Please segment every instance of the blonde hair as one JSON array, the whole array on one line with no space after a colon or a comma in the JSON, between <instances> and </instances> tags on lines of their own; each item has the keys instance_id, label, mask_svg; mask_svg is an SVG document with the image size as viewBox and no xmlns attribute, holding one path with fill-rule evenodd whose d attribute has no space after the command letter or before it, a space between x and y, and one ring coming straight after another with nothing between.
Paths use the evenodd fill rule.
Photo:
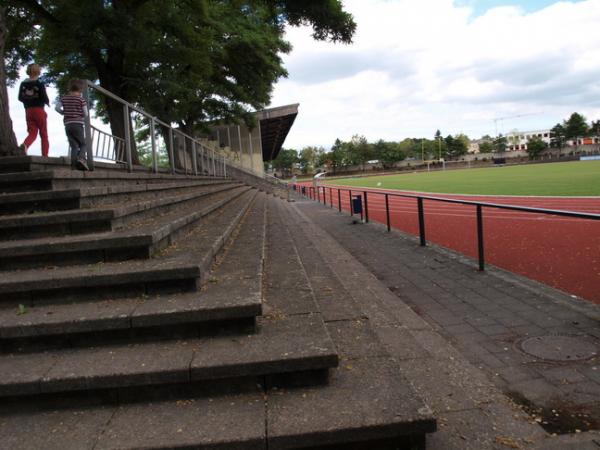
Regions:
<instances>
[{"instance_id":1,"label":"blonde hair","mask_svg":"<svg viewBox=\"0 0 600 450\"><path fill-rule=\"evenodd\" d=\"M33 63L35 64L29 64L27 67L26 71L27 75L32 76L39 76L41 73L41 67L37 64Z\"/></svg>"}]
</instances>

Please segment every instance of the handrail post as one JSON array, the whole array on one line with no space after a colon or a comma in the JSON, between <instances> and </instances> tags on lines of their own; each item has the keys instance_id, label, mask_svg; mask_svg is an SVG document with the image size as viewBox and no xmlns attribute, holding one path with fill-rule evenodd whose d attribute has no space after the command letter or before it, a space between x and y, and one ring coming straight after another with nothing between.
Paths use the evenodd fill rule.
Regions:
<instances>
[{"instance_id":1,"label":"handrail post","mask_svg":"<svg viewBox=\"0 0 600 450\"><path fill-rule=\"evenodd\" d=\"M333 210L333 198L332 189L330 186L329 190L330 198L330 206Z\"/></svg>"},{"instance_id":2,"label":"handrail post","mask_svg":"<svg viewBox=\"0 0 600 450\"><path fill-rule=\"evenodd\" d=\"M337 192L338 190L338 207L340 213L342 211L341 200L341 191L338 187Z\"/></svg>"},{"instance_id":3,"label":"handrail post","mask_svg":"<svg viewBox=\"0 0 600 450\"><path fill-rule=\"evenodd\" d=\"M477 205L476 210L477 208L477 222L478 244L479 267L479 271L484 271L485 269L484 245L483 224L482 205Z\"/></svg>"},{"instance_id":4,"label":"handrail post","mask_svg":"<svg viewBox=\"0 0 600 450\"><path fill-rule=\"evenodd\" d=\"M123 104L124 120L124 126L126 157L127 166L128 172L133 172L132 155L131 135L130 130L130 121L129 108L127 104Z\"/></svg>"},{"instance_id":5,"label":"handrail post","mask_svg":"<svg viewBox=\"0 0 600 450\"><path fill-rule=\"evenodd\" d=\"M196 177L198 175L197 160L197 154L196 143L193 139L191 142L192 154L193 173Z\"/></svg>"},{"instance_id":6,"label":"handrail post","mask_svg":"<svg viewBox=\"0 0 600 450\"><path fill-rule=\"evenodd\" d=\"M368 207L368 202L367 191L364 191L364 202L365 218L365 222L367 223L369 222Z\"/></svg>"},{"instance_id":7,"label":"handrail post","mask_svg":"<svg viewBox=\"0 0 600 450\"><path fill-rule=\"evenodd\" d=\"M353 213L352 194L352 191L350 188L349 193L349 198L350 214L351 216L355 215Z\"/></svg>"},{"instance_id":8,"label":"handrail post","mask_svg":"<svg viewBox=\"0 0 600 450\"><path fill-rule=\"evenodd\" d=\"M317 202L320 203L320 188L317 184L316 188Z\"/></svg>"},{"instance_id":9,"label":"handrail post","mask_svg":"<svg viewBox=\"0 0 600 450\"><path fill-rule=\"evenodd\" d=\"M224 176L226 179L227 175L227 163L226 165L225 157L223 157L223 168Z\"/></svg>"},{"instance_id":10,"label":"handrail post","mask_svg":"<svg viewBox=\"0 0 600 450\"><path fill-rule=\"evenodd\" d=\"M156 148L155 125L155 121L154 117L152 117L150 123L151 140L152 154L152 169L154 173L157 173L158 171L157 150Z\"/></svg>"},{"instance_id":11,"label":"handrail post","mask_svg":"<svg viewBox=\"0 0 600 450\"><path fill-rule=\"evenodd\" d=\"M84 91L84 98L86 105L88 109L88 113L84 120L85 132L86 152L87 164L90 171L94 171L94 158L92 146L93 145L93 141L91 124L91 120L89 112L90 108L89 95L89 84L90 82L86 80L86 87ZM75 160L71 154L71 161Z\"/></svg>"},{"instance_id":12,"label":"handrail post","mask_svg":"<svg viewBox=\"0 0 600 450\"><path fill-rule=\"evenodd\" d=\"M390 216L389 205L389 197L387 193L385 195L386 219L387 227L387 229L388 232L392 231L391 230Z\"/></svg>"},{"instance_id":13,"label":"handrail post","mask_svg":"<svg viewBox=\"0 0 600 450\"><path fill-rule=\"evenodd\" d=\"M188 172L187 149L187 139L185 135L181 134L181 137L183 141L183 154L184 172L186 176Z\"/></svg>"},{"instance_id":14,"label":"handrail post","mask_svg":"<svg viewBox=\"0 0 600 450\"><path fill-rule=\"evenodd\" d=\"M422 246L426 246L425 223L424 212L423 201L424 200L420 197L417 198L418 208L419 225L420 245Z\"/></svg>"},{"instance_id":15,"label":"handrail post","mask_svg":"<svg viewBox=\"0 0 600 450\"><path fill-rule=\"evenodd\" d=\"M215 156L215 152L213 148L212 153L212 162L213 172L213 176L217 176L216 169Z\"/></svg>"},{"instance_id":16,"label":"handrail post","mask_svg":"<svg viewBox=\"0 0 600 450\"><path fill-rule=\"evenodd\" d=\"M175 175L175 171L174 150L174 142L173 129L169 127L169 149L170 159L171 173Z\"/></svg>"}]
</instances>

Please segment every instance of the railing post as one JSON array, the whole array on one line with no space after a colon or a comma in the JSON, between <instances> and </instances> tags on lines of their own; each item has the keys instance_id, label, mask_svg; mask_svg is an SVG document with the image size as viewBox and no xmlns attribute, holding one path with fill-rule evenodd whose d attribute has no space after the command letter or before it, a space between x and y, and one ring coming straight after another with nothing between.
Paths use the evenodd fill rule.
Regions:
<instances>
[{"instance_id":1,"label":"railing post","mask_svg":"<svg viewBox=\"0 0 600 450\"><path fill-rule=\"evenodd\" d=\"M223 172L224 172L223 176L226 177L227 177L227 165L225 159L225 157L223 157Z\"/></svg>"},{"instance_id":2,"label":"railing post","mask_svg":"<svg viewBox=\"0 0 600 450\"><path fill-rule=\"evenodd\" d=\"M180 134L180 135L183 141L183 167L185 175L189 174L188 173L187 164L187 139L185 135L181 133Z\"/></svg>"},{"instance_id":3,"label":"railing post","mask_svg":"<svg viewBox=\"0 0 600 450\"><path fill-rule=\"evenodd\" d=\"M216 170L215 153L214 148L212 151L212 160L213 176L217 176Z\"/></svg>"},{"instance_id":4,"label":"railing post","mask_svg":"<svg viewBox=\"0 0 600 450\"><path fill-rule=\"evenodd\" d=\"M94 158L92 146L93 144L91 122L90 114L89 89L88 85L89 81L86 80L86 84L84 92L84 98L86 105L88 109L88 113L84 120L85 132L86 150L87 164L90 171L94 170ZM73 156L71 155L71 163L73 160Z\"/></svg>"},{"instance_id":5,"label":"railing post","mask_svg":"<svg viewBox=\"0 0 600 450\"><path fill-rule=\"evenodd\" d=\"M317 202L320 203L320 191L319 186L316 186L316 192L317 198Z\"/></svg>"},{"instance_id":6,"label":"railing post","mask_svg":"<svg viewBox=\"0 0 600 450\"><path fill-rule=\"evenodd\" d=\"M386 219L387 227L387 229L388 232L392 231L391 230L390 216L389 205L389 197L387 193L385 195Z\"/></svg>"},{"instance_id":7,"label":"railing post","mask_svg":"<svg viewBox=\"0 0 600 450\"><path fill-rule=\"evenodd\" d=\"M367 223L369 222L368 207L368 202L367 191L364 191L364 198L365 222Z\"/></svg>"},{"instance_id":8,"label":"railing post","mask_svg":"<svg viewBox=\"0 0 600 450\"><path fill-rule=\"evenodd\" d=\"M130 121L129 108L127 104L123 104L124 120L124 130L125 138L126 156L127 168L130 173L133 169L132 158L132 149L131 140L130 125Z\"/></svg>"},{"instance_id":9,"label":"railing post","mask_svg":"<svg viewBox=\"0 0 600 450\"><path fill-rule=\"evenodd\" d=\"M332 189L330 186L329 190L330 198L330 207L333 208L333 200Z\"/></svg>"},{"instance_id":10,"label":"railing post","mask_svg":"<svg viewBox=\"0 0 600 450\"><path fill-rule=\"evenodd\" d=\"M169 146L170 162L171 170L172 174L175 174L175 170L174 151L174 144L173 129L169 127Z\"/></svg>"},{"instance_id":11,"label":"railing post","mask_svg":"<svg viewBox=\"0 0 600 450\"><path fill-rule=\"evenodd\" d=\"M352 192L353 191L349 190L349 201L350 211L350 215L353 216L353 211L352 196Z\"/></svg>"},{"instance_id":12,"label":"railing post","mask_svg":"<svg viewBox=\"0 0 600 450\"><path fill-rule=\"evenodd\" d=\"M425 223L424 214L423 201L424 200L420 197L417 198L418 208L419 225L420 245L422 246L426 246Z\"/></svg>"},{"instance_id":13,"label":"railing post","mask_svg":"<svg viewBox=\"0 0 600 450\"><path fill-rule=\"evenodd\" d=\"M479 271L485 271L484 245L483 224L482 207L481 205L477 205L477 222L478 244L479 267Z\"/></svg>"},{"instance_id":14,"label":"railing post","mask_svg":"<svg viewBox=\"0 0 600 450\"><path fill-rule=\"evenodd\" d=\"M341 191L338 187L337 192L338 190L338 207L340 213L342 211L341 200Z\"/></svg>"},{"instance_id":15,"label":"railing post","mask_svg":"<svg viewBox=\"0 0 600 450\"><path fill-rule=\"evenodd\" d=\"M191 142L192 152L192 156L193 172L196 177L198 175L197 160L197 154L196 143L193 139Z\"/></svg>"},{"instance_id":16,"label":"railing post","mask_svg":"<svg viewBox=\"0 0 600 450\"><path fill-rule=\"evenodd\" d=\"M155 125L155 121L154 117L152 117L150 123L151 142L152 152L152 169L154 173L158 173L158 169L157 152L156 148Z\"/></svg>"}]
</instances>

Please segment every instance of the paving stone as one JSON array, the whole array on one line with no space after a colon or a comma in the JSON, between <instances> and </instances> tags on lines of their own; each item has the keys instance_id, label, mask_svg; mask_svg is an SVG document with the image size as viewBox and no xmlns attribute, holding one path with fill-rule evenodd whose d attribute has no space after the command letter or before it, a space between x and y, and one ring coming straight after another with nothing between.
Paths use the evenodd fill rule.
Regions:
<instances>
[{"instance_id":1,"label":"paving stone","mask_svg":"<svg viewBox=\"0 0 600 450\"><path fill-rule=\"evenodd\" d=\"M94 449L135 448L191 448L245 450L265 450L265 405L261 393L143 403L119 406L100 436Z\"/></svg>"},{"instance_id":2,"label":"paving stone","mask_svg":"<svg viewBox=\"0 0 600 450\"><path fill-rule=\"evenodd\" d=\"M543 379L539 377L539 379L526 380L510 384L508 387L508 392L515 392L534 404L547 404L556 397L559 393L554 385Z\"/></svg>"},{"instance_id":3,"label":"paving stone","mask_svg":"<svg viewBox=\"0 0 600 450\"><path fill-rule=\"evenodd\" d=\"M243 336L219 336L205 339L207 343L197 346L190 368L192 380L228 377L242 377L252 375L260 375L308 370L322 370L337 366L338 358L333 344L325 329L322 319L317 313L312 315L297 315L286 317L260 318L257 333Z\"/></svg>"},{"instance_id":4,"label":"paving stone","mask_svg":"<svg viewBox=\"0 0 600 450\"><path fill-rule=\"evenodd\" d=\"M555 384L569 384L581 382L587 380L587 377L574 368L566 367L558 367L554 368L538 369L537 371L542 377L551 382Z\"/></svg>"},{"instance_id":5,"label":"paving stone","mask_svg":"<svg viewBox=\"0 0 600 450\"><path fill-rule=\"evenodd\" d=\"M398 370L388 358L370 358L362 360L354 360L332 372L330 383L327 387L298 389L293 391L276 391L269 394L267 418L269 442L269 449L277 450L331 444L340 444L414 434L419 435L435 431L435 422L429 409L423 402L417 399L402 376L398 374Z\"/></svg>"},{"instance_id":6,"label":"paving stone","mask_svg":"<svg viewBox=\"0 0 600 450\"><path fill-rule=\"evenodd\" d=\"M429 358L431 355L414 337L412 333L405 326L396 324L378 325L374 330L379 340L384 346L388 353L394 358L400 360L406 359Z\"/></svg>"},{"instance_id":7,"label":"paving stone","mask_svg":"<svg viewBox=\"0 0 600 450\"><path fill-rule=\"evenodd\" d=\"M508 366L506 367L502 367L495 369L496 374L501 377L507 384L512 384L527 380L531 380L533 379L540 378L540 375L534 370L530 368L523 366Z\"/></svg>"}]
</instances>

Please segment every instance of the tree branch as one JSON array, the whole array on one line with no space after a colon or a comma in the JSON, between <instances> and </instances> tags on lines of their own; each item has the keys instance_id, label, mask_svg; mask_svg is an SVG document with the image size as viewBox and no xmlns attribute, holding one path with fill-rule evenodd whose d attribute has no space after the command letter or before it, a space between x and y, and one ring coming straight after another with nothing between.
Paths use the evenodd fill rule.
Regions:
<instances>
[{"instance_id":1,"label":"tree branch","mask_svg":"<svg viewBox=\"0 0 600 450\"><path fill-rule=\"evenodd\" d=\"M60 22L54 15L35 0L12 0L16 5L20 5L28 10L37 17L40 21L44 21L56 24Z\"/></svg>"}]
</instances>

